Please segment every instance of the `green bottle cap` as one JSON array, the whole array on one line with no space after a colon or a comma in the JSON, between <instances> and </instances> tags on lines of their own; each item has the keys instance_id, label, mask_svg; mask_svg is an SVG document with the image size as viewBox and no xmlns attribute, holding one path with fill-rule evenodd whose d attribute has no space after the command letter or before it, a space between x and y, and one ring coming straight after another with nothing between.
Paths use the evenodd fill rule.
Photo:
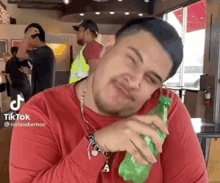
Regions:
<instances>
[{"instance_id":1,"label":"green bottle cap","mask_svg":"<svg viewBox=\"0 0 220 183\"><path fill-rule=\"evenodd\" d=\"M162 96L161 96L159 100L159 102L163 103L164 104L169 106L171 103L172 99L168 97Z\"/></svg>"}]
</instances>

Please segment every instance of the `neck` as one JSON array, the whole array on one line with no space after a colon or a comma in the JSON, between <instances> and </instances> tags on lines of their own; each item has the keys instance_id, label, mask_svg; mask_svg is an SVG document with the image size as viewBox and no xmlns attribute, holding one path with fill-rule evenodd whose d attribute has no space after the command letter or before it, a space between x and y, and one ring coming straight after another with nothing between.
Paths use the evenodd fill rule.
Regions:
<instances>
[{"instance_id":1,"label":"neck","mask_svg":"<svg viewBox=\"0 0 220 183\"><path fill-rule=\"evenodd\" d=\"M44 42L40 42L39 47L46 46L46 43Z\"/></svg>"},{"instance_id":2,"label":"neck","mask_svg":"<svg viewBox=\"0 0 220 183\"><path fill-rule=\"evenodd\" d=\"M84 87L86 82L87 82L86 89L86 90L83 103L84 105L85 106L89 108L93 111L99 114L101 114L106 115L104 114L100 111L98 109L95 103L92 91L93 80L93 76L95 75L91 74L89 77L81 82L79 82L76 86L76 93L79 100L81 99L82 93L83 92L85 87Z\"/></svg>"},{"instance_id":3,"label":"neck","mask_svg":"<svg viewBox=\"0 0 220 183\"><path fill-rule=\"evenodd\" d=\"M86 43L90 42L96 39L92 38L94 37L92 37L88 38L85 42Z\"/></svg>"}]
</instances>

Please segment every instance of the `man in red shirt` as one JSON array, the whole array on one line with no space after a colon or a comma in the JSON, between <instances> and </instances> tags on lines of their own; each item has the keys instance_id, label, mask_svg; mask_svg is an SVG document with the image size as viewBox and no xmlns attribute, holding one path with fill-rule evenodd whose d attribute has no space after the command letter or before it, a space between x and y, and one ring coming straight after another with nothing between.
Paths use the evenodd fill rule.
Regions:
<instances>
[{"instance_id":1,"label":"man in red shirt","mask_svg":"<svg viewBox=\"0 0 220 183\"><path fill-rule=\"evenodd\" d=\"M204 159L198 139L193 129L188 112L178 97L171 91L161 88L161 84L175 74L182 61L183 53L182 42L175 29L162 19L154 18L141 18L132 20L119 30L114 37L104 46L100 58L100 63L94 72L88 77L73 84L47 90L35 96L25 104L20 113L29 115L30 119L15 121L19 127L14 127L11 144L10 165L10 179L11 183L106 183L119 183L126 182L118 175L118 169L127 151L141 164L145 165L149 163L153 164L148 178L144 183L209 183ZM172 103L168 112L168 127L159 117L148 114L158 103L160 95L171 97ZM144 141L140 138L141 134L148 136L152 139L159 154L156 158ZM167 135L163 144L154 127L158 128ZM101 171L109 164L109 170ZM107 161L107 154L112 153ZM33 126L25 127L26 123Z\"/></svg>"},{"instance_id":2,"label":"man in red shirt","mask_svg":"<svg viewBox=\"0 0 220 183\"><path fill-rule=\"evenodd\" d=\"M93 20L89 19L85 19L77 26L73 26L73 27L77 32L77 43L81 46L83 46L81 50L76 57L71 66L71 68L70 83L74 82L92 73L96 68L99 62L99 56L101 51L103 47L102 44L98 43L95 39L97 38L98 34L98 28L96 24Z\"/></svg>"}]
</instances>

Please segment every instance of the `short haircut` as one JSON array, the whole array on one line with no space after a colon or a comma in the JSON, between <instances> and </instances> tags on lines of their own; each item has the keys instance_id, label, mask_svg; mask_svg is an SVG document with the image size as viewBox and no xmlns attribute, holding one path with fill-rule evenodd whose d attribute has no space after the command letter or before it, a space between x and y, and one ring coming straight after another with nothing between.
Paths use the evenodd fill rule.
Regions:
<instances>
[{"instance_id":1,"label":"short haircut","mask_svg":"<svg viewBox=\"0 0 220 183\"><path fill-rule=\"evenodd\" d=\"M27 32L29 28L33 27L38 29L40 33L38 33L32 36L32 38L39 37L40 41L45 42L45 32L40 24L36 23L31 23L33 24L28 25L26 29L25 30L25 34Z\"/></svg>"},{"instance_id":2,"label":"short haircut","mask_svg":"<svg viewBox=\"0 0 220 183\"><path fill-rule=\"evenodd\" d=\"M18 47L11 47L11 53L12 55L16 55L18 51Z\"/></svg>"},{"instance_id":3,"label":"short haircut","mask_svg":"<svg viewBox=\"0 0 220 183\"><path fill-rule=\"evenodd\" d=\"M88 30L89 30L93 37L96 38L99 36L93 31L86 27L83 27L85 31Z\"/></svg>"},{"instance_id":4,"label":"short haircut","mask_svg":"<svg viewBox=\"0 0 220 183\"><path fill-rule=\"evenodd\" d=\"M141 31L145 31L151 33L152 36L157 39L162 46L169 54L172 60L173 64L172 70L171 71L167 79L171 77L175 74L181 63L183 58L183 48L182 41L174 27L172 26L168 23L160 18L153 17L149 17L147 18L140 18L134 19L130 21L121 28L116 34L116 41L122 39L124 38L122 37L130 36L138 33Z\"/></svg>"}]
</instances>

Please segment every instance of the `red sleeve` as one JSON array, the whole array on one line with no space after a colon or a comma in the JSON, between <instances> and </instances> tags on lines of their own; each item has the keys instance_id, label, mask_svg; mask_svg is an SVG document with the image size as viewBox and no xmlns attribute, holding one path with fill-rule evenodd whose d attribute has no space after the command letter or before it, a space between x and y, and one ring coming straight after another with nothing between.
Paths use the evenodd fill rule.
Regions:
<instances>
[{"instance_id":1,"label":"red sleeve","mask_svg":"<svg viewBox=\"0 0 220 183\"><path fill-rule=\"evenodd\" d=\"M51 129L53 124L48 120L48 115L45 115L45 111L32 107L26 105L21 110L20 114L30 114L30 120L24 120L22 121L18 120L15 122L20 124L28 122L31 123L44 123L47 125L44 127L14 127L12 137L11 143L10 162L10 183L76 183L82 182L87 183L96 183L98 175L101 169L104 164L105 160L104 156L100 155L96 156L89 161L87 151L88 141L85 136L68 156L61 158L60 149L57 143L54 138L54 135ZM37 103L38 101L34 101Z\"/></svg>"},{"instance_id":2,"label":"red sleeve","mask_svg":"<svg viewBox=\"0 0 220 183\"><path fill-rule=\"evenodd\" d=\"M170 135L168 135L164 143L163 148L163 153L161 154L161 158L162 166L164 174L164 183L208 183L208 177L205 163L200 144L192 126L189 114L187 110L180 100L180 99L175 96L173 100L173 104L170 109L169 116L169 125L168 127Z\"/></svg>"},{"instance_id":3,"label":"red sleeve","mask_svg":"<svg viewBox=\"0 0 220 183\"><path fill-rule=\"evenodd\" d=\"M84 57L87 61L93 59L99 59L99 56L101 51L103 47L102 45L95 41L94 41L87 43L87 44L85 48L83 53L84 55Z\"/></svg>"}]
</instances>

